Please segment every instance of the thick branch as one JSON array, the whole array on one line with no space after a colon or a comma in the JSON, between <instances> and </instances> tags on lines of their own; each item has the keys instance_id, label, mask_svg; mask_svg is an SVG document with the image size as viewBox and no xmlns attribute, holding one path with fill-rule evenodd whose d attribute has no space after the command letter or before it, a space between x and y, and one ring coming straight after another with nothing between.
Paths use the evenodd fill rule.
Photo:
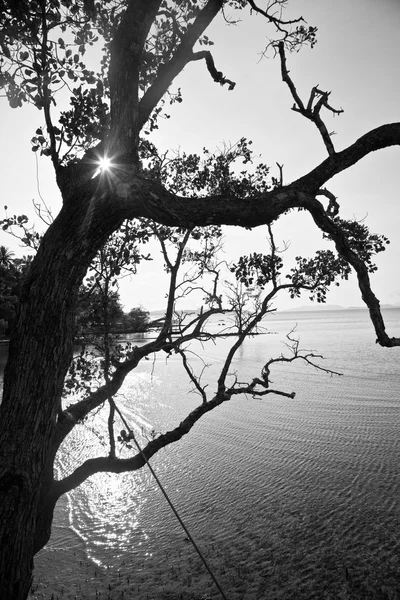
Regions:
<instances>
[{"instance_id":1,"label":"thick branch","mask_svg":"<svg viewBox=\"0 0 400 600\"><path fill-rule=\"evenodd\" d=\"M193 58L193 54L192 50L194 45L222 8L223 4L223 0L209 0L202 10L199 13L193 24L188 28L172 58L169 62L161 66L156 79L144 95L140 102L139 109L139 120L138 125L140 130L146 122L151 113L168 89L175 78Z\"/></svg>"},{"instance_id":2,"label":"thick branch","mask_svg":"<svg viewBox=\"0 0 400 600\"><path fill-rule=\"evenodd\" d=\"M245 227L253 227L271 223L288 210L297 207L307 208L312 206L319 191L332 177L352 166L373 151L400 144L400 122L381 126L367 133L347 148L330 156L313 170L306 175L286 186L263 193L256 197L242 198L228 194L190 198L173 194L157 181L146 179L134 172L128 172L110 182L107 195L102 194L102 201L97 206L102 212L103 221L105 205L110 207L109 216L117 214L119 220L127 218L146 217L165 225L190 228L215 224L234 225ZM90 199L96 193L95 185L89 178L87 194ZM101 224L91 216L91 223L96 224L96 234ZM78 187L79 199L82 198L82 187Z\"/></svg>"},{"instance_id":3,"label":"thick branch","mask_svg":"<svg viewBox=\"0 0 400 600\"><path fill-rule=\"evenodd\" d=\"M143 467L145 463L143 456L148 460L161 449L179 440L190 431L203 415L209 412L226 401L230 400L230 395L216 395L210 402L203 403L194 410L175 428L151 441L143 450L143 455L140 453L131 458L125 459L119 459L107 457L101 457L87 460L75 470L72 474L53 484L52 494L58 497L67 492L77 487L90 476L98 472L111 472L118 473L137 470Z\"/></svg>"},{"instance_id":4,"label":"thick branch","mask_svg":"<svg viewBox=\"0 0 400 600\"><path fill-rule=\"evenodd\" d=\"M136 154L137 148L138 135L140 128L138 114L139 72L141 57L144 45L150 29L159 9L160 0L131 0L128 5L111 45L111 57L109 73L111 120L111 134L112 154L121 154L132 157L135 162L139 159Z\"/></svg>"},{"instance_id":5,"label":"thick branch","mask_svg":"<svg viewBox=\"0 0 400 600\"><path fill-rule=\"evenodd\" d=\"M118 366L109 381L100 387L94 392L82 400L70 406L65 410L60 413L56 431L53 442L56 449L68 434L75 426L78 422L84 419L91 411L100 406L115 395L121 387L128 373L134 369L139 363L142 358L162 348L162 341L157 340L149 343L141 347L135 347L131 353L130 358Z\"/></svg>"},{"instance_id":6,"label":"thick branch","mask_svg":"<svg viewBox=\"0 0 400 600\"><path fill-rule=\"evenodd\" d=\"M314 206L309 208L311 214L315 222L320 229L329 235L334 242L339 255L345 259L356 271L359 288L361 292L362 298L369 310L371 320L374 326L377 337L377 341L381 346L388 347L400 346L400 338L390 337L386 334L383 318L380 309L380 303L372 291L370 281L368 270L364 263L351 248L346 236L340 228L327 215L321 204L317 200Z\"/></svg>"},{"instance_id":7,"label":"thick branch","mask_svg":"<svg viewBox=\"0 0 400 600\"><path fill-rule=\"evenodd\" d=\"M326 182L336 175L352 166L372 152L393 146L400 146L400 123L385 124L368 132L347 148L330 156L313 170L306 175L293 182L290 187L294 187L307 193L316 194L320 188L324 186Z\"/></svg>"},{"instance_id":8,"label":"thick branch","mask_svg":"<svg viewBox=\"0 0 400 600\"><path fill-rule=\"evenodd\" d=\"M214 196L189 198L173 194L157 181L144 178L133 170L119 171L106 182L91 178L92 174L88 165L74 166L73 173L68 169L65 185L61 171L58 178L65 199L63 209L46 235L52 234L56 241L60 238L57 227L67 219L77 221L76 231L79 235L77 249L80 255L89 248L94 252L121 223L125 219L144 217L152 219L161 224L191 229L196 226L219 225L235 225L243 227L254 227L272 223L290 209L298 207L308 210L321 230L329 234L335 242L339 253L356 269L363 298L370 310L379 342L386 346L398 345L396 338L389 338L385 333L378 301L371 291L368 273L364 264L349 248L339 228L333 225L321 203L315 198L329 179L350 167L372 152L395 145L400 146L400 122L381 126L367 133L347 148L330 156L312 171L290 184L250 198L242 198L225 194ZM89 203L85 207L82 198L87 198ZM83 210L87 216L82 218Z\"/></svg>"}]
</instances>

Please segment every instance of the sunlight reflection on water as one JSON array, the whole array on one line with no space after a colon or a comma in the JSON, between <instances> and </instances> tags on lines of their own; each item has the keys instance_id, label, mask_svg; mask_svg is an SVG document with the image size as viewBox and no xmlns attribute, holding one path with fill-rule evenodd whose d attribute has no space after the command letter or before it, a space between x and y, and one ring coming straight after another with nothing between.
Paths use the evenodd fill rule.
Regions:
<instances>
[{"instance_id":1,"label":"sunlight reflection on water","mask_svg":"<svg viewBox=\"0 0 400 600\"><path fill-rule=\"evenodd\" d=\"M306 523L309 510L320 510L322 522L333 522L339 514L349 522L348 530L354 532L354 502L364 504L365 486L369 486L384 461L388 472L384 486L389 497L397 489L391 457L398 456L399 443L393 429L393 422L398 416L400 390L398 357L393 354L383 356L381 348L372 347L360 356L359 342L370 333L353 319L342 326L340 349L337 348L337 322L323 319L311 328L306 316L299 328L307 348L324 341L330 367L346 372L343 378L332 378L297 363L289 369L277 367L273 377L275 387L298 392L295 400L270 397L266 400L236 400L206 416L189 437L161 452L152 461L172 496L200 538L209 539L210 527L220 538L232 541L243 519L250 525L259 521L258 511L272 519L284 522L297 506L302 523ZM181 536L148 473L143 471L122 476L104 475L93 477L72 495L71 524L85 542L89 556L99 564L118 564L128 553L150 559ZM143 434L152 430L165 431L176 425L199 401L184 381L178 356L141 364L128 378L121 401L125 415L143 444L147 441ZM288 322L276 320L272 326L280 333L248 340L236 365L243 377L255 376L264 359L283 349L281 332L288 332ZM105 424L105 416L98 416L99 421L83 427L76 447L81 459L104 452L104 438L97 433ZM202 357L211 365L207 376L211 385L230 340L204 346ZM304 531L303 538L311 543L316 534L309 529ZM390 522L390 515L381 515L382 524ZM372 507L379 504L370 491ZM382 374L390 384L382 387ZM270 524L262 526L273 536ZM195 359L195 366L201 368L201 360ZM229 502L220 502L221 497L229 498Z\"/></svg>"},{"instance_id":2,"label":"sunlight reflection on water","mask_svg":"<svg viewBox=\"0 0 400 600\"><path fill-rule=\"evenodd\" d=\"M303 347L324 352L324 366L344 373L343 377L330 377L300 363L273 371L273 387L296 392L296 399L269 396L263 399L237 398L204 417L184 439L160 452L150 461L198 543L209 552L211 560L220 557L216 567L227 589L239 590L241 585L255 593L248 598L318 598L329 583L339 599L348 569L367 579L369 574L386 585L394 573L399 573L400 481L397 473L400 462L400 348L385 350L376 345L366 311L348 311L332 314L301 314L271 315L270 329L278 333L247 340L234 366L242 381L258 375L262 362L283 351L284 336L297 320ZM99 565L120 572L151 573L169 557L175 567L189 556L183 535L149 473L144 469L134 473L96 475L68 496L69 524L84 543L86 555ZM177 425L200 401L190 390L178 358L161 356L155 362L145 361L128 377L118 404L144 446L152 429L164 432ZM79 460L107 454L106 414L100 413L73 431L57 459L61 473L70 473ZM195 347L210 367L204 378L211 391L229 341ZM60 548L67 538L64 527L57 528L57 515L51 544ZM151 581L144 579L142 597L135 588L135 597L146 598L147 591L156 585L155 575ZM398 328L400 311L392 310L387 330ZM195 369L203 367L200 358L194 358ZM230 599L242 597L231 592Z\"/></svg>"}]
</instances>

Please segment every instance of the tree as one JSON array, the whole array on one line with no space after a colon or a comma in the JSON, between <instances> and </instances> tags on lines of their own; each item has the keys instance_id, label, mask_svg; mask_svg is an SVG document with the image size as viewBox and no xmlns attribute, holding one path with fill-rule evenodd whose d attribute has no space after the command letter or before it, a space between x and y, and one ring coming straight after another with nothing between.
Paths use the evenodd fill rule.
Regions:
<instances>
[{"instance_id":1,"label":"tree","mask_svg":"<svg viewBox=\"0 0 400 600\"><path fill-rule=\"evenodd\" d=\"M129 310L128 314L124 315L122 323L123 327L128 330L134 332L141 332L145 331L148 324L150 320L150 313L143 308L139 306L140 307L135 307Z\"/></svg>"},{"instance_id":2,"label":"tree","mask_svg":"<svg viewBox=\"0 0 400 600\"><path fill-rule=\"evenodd\" d=\"M301 18L285 20L279 10L287 0L278 0L265 10L252 0L209 0L199 5L196 1L130 0L95 3L87 1L53 0L11 2L1 1L0 82L13 109L30 102L43 112L45 125L35 131L31 149L51 159L64 205L43 236L23 286L19 306L18 323L11 340L4 380L0 438L0 588L5 599L25 599L31 582L33 554L48 540L53 509L59 496L97 470L135 470L161 448L187 434L200 417L237 393L270 394L268 373L272 363L267 362L261 377L243 386L228 381L228 373L236 349L267 312L270 301L282 289L294 295L306 288L321 301L336 277L347 277L351 268L356 272L361 295L369 310L379 344L387 347L400 346L400 339L387 335L378 300L370 287L373 254L384 249L386 239L370 234L366 226L341 220L335 196L324 187L333 176L353 166L371 152L400 144L400 123L385 124L370 131L343 150L337 152L322 116L323 110L338 112L329 103L329 93L314 86L306 103L301 98L287 68L287 53L307 43L315 45L316 28L307 26ZM203 61L213 81L233 91L235 84L216 67L205 30L228 6L233 10L251 9L278 31L272 47L280 59L282 78L293 98L294 109L319 129L328 157L308 173L287 185L282 178L268 183L266 168L262 165L247 173L232 167L239 158L249 168L253 159L244 139L237 150L202 158L185 154L171 161L159 155L150 138L165 110L166 99L180 103L181 93L170 89L176 77L194 61ZM234 269L240 283L265 287L264 299L251 309L248 324L241 313L241 328L218 380L217 391L210 400L187 364L187 372L203 401L174 431L155 437L140 454L128 459L114 458L113 397L128 372L150 352L161 350L181 352L183 343L201 335L208 316L224 309L214 287L219 273L209 249L220 225L248 227L270 225L289 210L308 210L320 231L334 243L334 251L322 251L313 259L299 258L286 284L281 282L282 264L271 235L269 254L244 257ZM171 282L165 322L155 342L144 349L134 347L114 362L106 359L103 385L68 409L61 404L64 384L73 360L75 321L80 286L95 256L127 219L134 221L138 239L150 230L160 241ZM53 460L59 445L81 418L106 401L110 407L110 455L77 467L71 478L54 481ZM192 287L200 287L199 278L206 274L212 284L207 306L190 326L181 319L179 343L173 340L171 330L175 296ZM191 252L197 270L184 289L177 281L178 271L185 259L184 250L191 236L202 240L202 249ZM86 50L104 45L98 73L85 65ZM25 222L23 217L11 217L2 222L5 229ZM58 109L57 95L70 95L69 107ZM169 243L176 249L174 260L166 251Z\"/></svg>"},{"instance_id":3,"label":"tree","mask_svg":"<svg viewBox=\"0 0 400 600\"><path fill-rule=\"evenodd\" d=\"M15 323L16 319L17 310L20 287L15 268L5 267L4 265L0 265L0 312L1 334L9 335Z\"/></svg>"},{"instance_id":4,"label":"tree","mask_svg":"<svg viewBox=\"0 0 400 600\"><path fill-rule=\"evenodd\" d=\"M12 259L14 253L4 246L0 246L0 253L1 257L0 272L0 333L9 336L14 329L22 286L22 282L32 257L24 257L21 259Z\"/></svg>"},{"instance_id":5,"label":"tree","mask_svg":"<svg viewBox=\"0 0 400 600\"><path fill-rule=\"evenodd\" d=\"M12 259L14 255L14 253L8 248L2 245L0 247L0 265L7 267L9 267L12 263Z\"/></svg>"}]
</instances>

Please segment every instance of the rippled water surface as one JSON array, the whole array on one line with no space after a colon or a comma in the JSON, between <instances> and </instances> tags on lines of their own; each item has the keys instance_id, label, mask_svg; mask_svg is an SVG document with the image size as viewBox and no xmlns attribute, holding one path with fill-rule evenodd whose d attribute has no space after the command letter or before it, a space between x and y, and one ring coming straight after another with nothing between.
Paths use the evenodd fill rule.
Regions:
<instances>
[{"instance_id":1,"label":"rippled water surface","mask_svg":"<svg viewBox=\"0 0 400 600\"><path fill-rule=\"evenodd\" d=\"M384 349L375 344L374 333L364 310L282 314L272 315L267 324L271 333L248 340L239 353L235 366L240 382L258 375L264 361L284 350L283 338L296 322L303 348L321 351L324 356L323 366L344 374L332 377L298 362L289 367L278 367L272 374L273 388L297 392L294 399L271 395L261 399L238 397L204 417L186 438L162 451L151 462L189 529L206 554L230 599L284 598L400 598L400 564L399 560L400 490L400 349ZM148 471L120 475L96 475L58 505L53 537L47 550L83 548L88 559L115 577L110 589L133 598L201 598L205 592L216 598L211 582L201 576L202 568ZM129 376L120 401L125 414L144 444L142 432L165 431L176 425L199 401L187 383L178 356L166 360L165 356L144 362ZM70 472L77 460L108 452L101 431L101 415L78 428L68 446L59 456L58 467L64 473ZM210 393L229 340L195 348L209 365ZM399 335L400 310L394 309L386 311L389 335ZM199 358L194 364L201 369Z\"/></svg>"}]
</instances>

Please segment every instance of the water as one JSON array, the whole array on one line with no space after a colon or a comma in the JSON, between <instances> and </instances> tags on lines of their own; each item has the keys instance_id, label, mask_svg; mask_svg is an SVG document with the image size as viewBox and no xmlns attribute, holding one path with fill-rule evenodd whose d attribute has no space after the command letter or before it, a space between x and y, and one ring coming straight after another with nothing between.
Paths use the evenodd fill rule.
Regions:
<instances>
[{"instance_id":1,"label":"water","mask_svg":"<svg viewBox=\"0 0 400 600\"><path fill-rule=\"evenodd\" d=\"M296 393L295 399L272 395L259 399L239 396L205 416L184 439L160 452L151 462L177 509L205 554L230 599L400 598L399 524L400 462L400 349L383 349L377 345L365 310L285 313L271 315L267 323L271 334L247 339L234 365L240 382L258 376L263 362L283 351L285 335L296 324L302 347L324 353L323 367L344 373L341 377L328 375L298 361L289 366L279 366L272 372L273 388ZM64 567L78 551L92 570L79 588L76 572L55 573L60 585L87 598L96 598L98 576L107 582L109 598L162 598L201 598L205 592L216 598L216 591L147 470L121 476L104 474L94 476L58 504L52 539L38 560L39 572L46 556ZM171 430L199 401L186 382L178 356L145 361L130 375L120 401L125 414L144 444L143 432ZM101 428L105 420L100 415L74 431L67 449L58 456L58 470L68 474L80 460L108 452ZM194 348L210 366L205 377L211 390L230 340ZM400 309L390 309L385 314L389 335L399 335ZM194 366L200 370L203 363L194 356Z\"/></svg>"}]
</instances>

